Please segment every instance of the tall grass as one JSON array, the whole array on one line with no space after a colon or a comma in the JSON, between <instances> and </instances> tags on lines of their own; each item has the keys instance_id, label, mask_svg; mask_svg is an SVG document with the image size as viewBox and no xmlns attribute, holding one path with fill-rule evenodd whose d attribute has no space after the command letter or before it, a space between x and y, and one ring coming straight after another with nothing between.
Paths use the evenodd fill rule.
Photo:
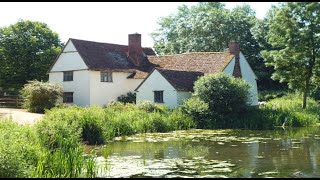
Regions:
<instances>
[{"instance_id":1,"label":"tall grass","mask_svg":"<svg viewBox=\"0 0 320 180\"><path fill-rule=\"evenodd\" d=\"M195 125L190 117L184 114L178 109L171 110L166 106L148 102L135 105L131 104L114 103L104 108L97 106L92 106L83 108L79 107L54 108L46 112L46 116L44 118L38 125L38 132L42 134L41 142L51 148L57 147L57 135L63 135L63 137L68 137L73 134L81 141L87 144L103 144L109 141L112 141L114 137L131 135L136 133L157 132L166 132L176 130L193 128Z\"/></svg>"},{"instance_id":2,"label":"tall grass","mask_svg":"<svg viewBox=\"0 0 320 180\"><path fill-rule=\"evenodd\" d=\"M277 112L279 119L278 117L278 122L284 123L284 118L285 119L287 120L286 121L285 125L296 127L305 126L310 126L314 125L319 122L320 118L320 104L312 98L308 98L307 105L306 109L302 109L302 94L296 93L292 93L285 96L281 97L283 98L274 99L267 103L266 108L271 109ZM283 118L282 121L279 118ZM283 125L281 124L276 124L279 125Z\"/></svg>"},{"instance_id":3,"label":"tall grass","mask_svg":"<svg viewBox=\"0 0 320 180\"><path fill-rule=\"evenodd\" d=\"M95 177L97 171L95 165L94 160L94 156L90 155L89 156L85 156L83 148L76 138L72 137L67 139L62 137L63 136L58 135L57 143L59 148L53 149L46 149L41 157L40 161L36 164L34 169L31 172L31 176L34 177L59 178L69 178L90 177Z\"/></svg>"},{"instance_id":4,"label":"tall grass","mask_svg":"<svg viewBox=\"0 0 320 180\"><path fill-rule=\"evenodd\" d=\"M10 119L0 120L0 130L1 134L0 139L0 177L7 178L38 177L95 177L97 171L94 163L93 162L95 157L91 155L85 156L84 150L77 135L70 133L68 137L63 131L67 132L67 126L62 125L65 129L61 128L55 131L55 142L48 145L43 143L50 142L50 139L45 138L40 131L36 132L34 126L19 125Z\"/></svg>"},{"instance_id":5,"label":"tall grass","mask_svg":"<svg viewBox=\"0 0 320 180\"><path fill-rule=\"evenodd\" d=\"M0 120L0 135L1 133L0 140L0 177L6 177L13 178L22 177L26 177L30 176L30 169L39 161L39 157L42 152L42 150L37 137L36 133L28 126L21 126L14 122L10 119Z\"/></svg>"},{"instance_id":6,"label":"tall grass","mask_svg":"<svg viewBox=\"0 0 320 180\"><path fill-rule=\"evenodd\" d=\"M308 97L307 106L305 109L302 109L302 96L298 93L291 93L287 95L280 98L273 99L267 102L265 106L263 106L258 109L251 109L245 114L241 115L234 125L239 125L237 126L241 128L252 129L272 129L277 126L302 127L313 126L320 122L320 104L313 99Z\"/></svg>"}]
</instances>

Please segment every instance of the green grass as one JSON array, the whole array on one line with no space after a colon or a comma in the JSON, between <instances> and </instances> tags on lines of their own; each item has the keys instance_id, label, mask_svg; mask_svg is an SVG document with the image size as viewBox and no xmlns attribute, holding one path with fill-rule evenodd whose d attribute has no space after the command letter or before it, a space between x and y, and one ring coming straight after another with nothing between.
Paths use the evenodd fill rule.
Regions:
<instances>
[{"instance_id":1,"label":"green grass","mask_svg":"<svg viewBox=\"0 0 320 180\"><path fill-rule=\"evenodd\" d=\"M265 91L259 91L258 96L258 100L261 101L268 101L273 99L280 98L288 94L289 94L289 92L285 90L267 90L269 91L263 90Z\"/></svg>"},{"instance_id":2,"label":"green grass","mask_svg":"<svg viewBox=\"0 0 320 180\"><path fill-rule=\"evenodd\" d=\"M304 109L302 109L302 95L297 93L293 94L293 93L286 95L281 98L274 99L268 102L266 106L266 108L271 109L278 113L278 117L283 119L280 119L277 121L283 123L285 118L286 118L287 121L285 125L296 127L306 126L310 126L314 125L319 122L320 118L320 104L312 98L308 98L307 103L307 107ZM281 124L276 124L279 125L283 125Z\"/></svg>"},{"instance_id":3,"label":"green grass","mask_svg":"<svg viewBox=\"0 0 320 180\"><path fill-rule=\"evenodd\" d=\"M165 132L177 130L184 130L197 127L194 119L189 116L179 108L171 110L165 106L152 103L132 104L113 103L107 107L103 108L96 106L85 107L85 108L75 106L69 107L57 107L47 111L45 116L40 122L33 126L19 125L8 119L0 121L0 177L51 177L55 178L74 177L95 177L97 174L97 168L95 162L95 154L86 155L84 149L83 143L88 144L104 144L112 140L118 136L123 136L132 135L137 133L156 132ZM224 128L267 129L271 129L277 126L282 126L286 119L285 126L297 127L306 126L312 126L319 123L320 115L320 106L318 102L309 98L306 110L301 108L302 102L301 94L288 94L280 98L276 98L268 101L264 107L250 109L245 113L236 118L229 119Z\"/></svg>"},{"instance_id":4,"label":"green grass","mask_svg":"<svg viewBox=\"0 0 320 180\"><path fill-rule=\"evenodd\" d=\"M84 150L75 134L66 138L63 134L57 133L56 137L57 143L55 148L48 148L51 146L44 145L42 139L42 133L36 131L34 126L19 125L10 119L0 120L0 130L1 134L0 139L0 177L5 178L41 177L94 177L96 174L96 168L93 162L95 157L91 155L85 156Z\"/></svg>"},{"instance_id":5,"label":"green grass","mask_svg":"<svg viewBox=\"0 0 320 180\"><path fill-rule=\"evenodd\" d=\"M103 108L96 106L85 107L85 108L75 106L63 108L54 108L46 112L46 114L42 121L37 126L38 132L42 134L41 142L49 148L53 148L57 147L57 135L63 135L63 137L68 137L75 133L80 142L84 142L87 144L103 144L109 141L112 141L114 137L132 135L132 134L150 132L166 132L176 130L187 129L195 127L192 119L177 109L171 110L166 106L153 103L142 103L137 105L131 104L114 103L105 108Z\"/></svg>"},{"instance_id":6,"label":"green grass","mask_svg":"<svg viewBox=\"0 0 320 180\"><path fill-rule=\"evenodd\" d=\"M308 98L307 105L306 109L302 109L302 95L295 93L290 93L280 98L276 98L269 101L263 106L258 109L250 109L247 113L240 116L238 121L239 125L242 121L243 125L239 128L254 129L272 129L278 126L283 126L281 125L292 127L305 127L318 125L316 124L320 122L320 103L311 98Z\"/></svg>"}]
</instances>

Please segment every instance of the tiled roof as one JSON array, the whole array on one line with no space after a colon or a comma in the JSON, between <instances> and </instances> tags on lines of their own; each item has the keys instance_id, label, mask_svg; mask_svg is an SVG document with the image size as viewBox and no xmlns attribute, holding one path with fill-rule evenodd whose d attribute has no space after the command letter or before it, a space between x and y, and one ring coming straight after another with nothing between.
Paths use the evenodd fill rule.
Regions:
<instances>
[{"instance_id":1,"label":"tiled roof","mask_svg":"<svg viewBox=\"0 0 320 180\"><path fill-rule=\"evenodd\" d=\"M118 71L133 72L137 69L140 69L131 62L128 57L128 46L106 43L95 42L76 39L70 39L88 67L89 69L94 70L103 70ZM155 52L150 48L143 48L143 52L147 55L155 55ZM142 67L142 71L148 71L150 66L148 62L144 65L148 67Z\"/></svg>"},{"instance_id":2,"label":"tiled roof","mask_svg":"<svg viewBox=\"0 0 320 180\"><path fill-rule=\"evenodd\" d=\"M193 91L194 82L198 79L198 77L202 76L205 74L202 72L185 71L171 70L159 68L156 68L160 73L163 77L165 77L172 86L178 91Z\"/></svg>"},{"instance_id":3,"label":"tiled roof","mask_svg":"<svg viewBox=\"0 0 320 180\"><path fill-rule=\"evenodd\" d=\"M149 61L155 64L157 64L162 68L174 70L189 71L194 71L206 73L216 73L222 71L229 62L232 59L233 55L230 55L229 52L200 52L196 53L191 53L171 55L161 56L148 56Z\"/></svg>"},{"instance_id":4,"label":"tiled roof","mask_svg":"<svg viewBox=\"0 0 320 180\"><path fill-rule=\"evenodd\" d=\"M233 55L228 52L203 52L179 54L174 55L156 56L155 52L150 48L142 48L145 55L144 65L136 67L128 57L128 46L115 44L96 42L76 39L70 38L70 39L90 70L104 70L128 72L132 72L134 73L127 78L143 79L156 67L157 67L169 70L188 71L192 72L213 73L219 72L223 70L233 57Z\"/></svg>"},{"instance_id":5,"label":"tiled roof","mask_svg":"<svg viewBox=\"0 0 320 180\"><path fill-rule=\"evenodd\" d=\"M171 55L159 56L148 56L148 60L155 65L158 65L158 67L170 70L188 71L197 72L202 72L206 74L211 74L223 71L223 70L234 56L228 52L197 52L195 53L191 53ZM137 71L133 78L144 78L149 74L147 73Z\"/></svg>"}]
</instances>

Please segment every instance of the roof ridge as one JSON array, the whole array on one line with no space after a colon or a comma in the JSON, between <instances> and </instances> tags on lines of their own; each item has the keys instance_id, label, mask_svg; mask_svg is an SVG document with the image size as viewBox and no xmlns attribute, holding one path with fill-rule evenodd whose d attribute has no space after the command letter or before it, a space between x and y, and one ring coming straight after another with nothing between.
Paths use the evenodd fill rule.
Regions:
<instances>
[{"instance_id":1,"label":"roof ridge","mask_svg":"<svg viewBox=\"0 0 320 180\"><path fill-rule=\"evenodd\" d=\"M195 71L185 70L181 70L173 69L162 67L155 67L155 69L162 71L171 71L180 72L184 72L199 73L204 73L200 71Z\"/></svg>"},{"instance_id":2,"label":"roof ridge","mask_svg":"<svg viewBox=\"0 0 320 180\"><path fill-rule=\"evenodd\" d=\"M219 54L230 53L228 52L187 52L189 53L175 54L163 55L155 56L157 57L166 56L164 57L175 56L187 55L198 54ZM150 56L149 54L148 57Z\"/></svg>"},{"instance_id":3,"label":"roof ridge","mask_svg":"<svg viewBox=\"0 0 320 180\"><path fill-rule=\"evenodd\" d=\"M111 43L101 42L93 41L80 39L72 38L69 39L71 40L75 40L89 42L93 43L106 44L112 45L123 46L127 46L129 45L124 45Z\"/></svg>"},{"instance_id":4,"label":"roof ridge","mask_svg":"<svg viewBox=\"0 0 320 180\"><path fill-rule=\"evenodd\" d=\"M128 47L128 45L117 44L104 42L100 42L88 40L79 39L73 38L68 38L71 40L83 41L87 42L96 43L103 44L114 45L119 46ZM144 48L148 48L152 49L152 47L141 47Z\"/></svg>"}]
</instances>

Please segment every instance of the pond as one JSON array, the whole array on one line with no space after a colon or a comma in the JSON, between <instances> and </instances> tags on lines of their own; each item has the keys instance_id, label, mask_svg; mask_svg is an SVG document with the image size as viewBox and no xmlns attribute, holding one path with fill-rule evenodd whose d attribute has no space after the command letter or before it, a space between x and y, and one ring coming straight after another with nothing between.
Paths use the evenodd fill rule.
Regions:
<instances>
[{"instance_id":1,"label":"pond","mask_svg":"<svg viewBox=\"0 0 320 180\"><path fill-rule=\"evenodd\" d=\"M269 130L232 130L228 129L224 130L200 130L176 131L168 133L154 133L138 134L133 136L117 138L114 142L101 146L95 148L98 156L99 177L161 177L165 178L182 177L193 177L197 178L208 177L216 178L231 177L257 178L274 177L299 177L303 178L320 177L320 127L311 127L309 128L297 128ZM88 147L88 150L95 147Z\"/></svg>"}]
</instances>

